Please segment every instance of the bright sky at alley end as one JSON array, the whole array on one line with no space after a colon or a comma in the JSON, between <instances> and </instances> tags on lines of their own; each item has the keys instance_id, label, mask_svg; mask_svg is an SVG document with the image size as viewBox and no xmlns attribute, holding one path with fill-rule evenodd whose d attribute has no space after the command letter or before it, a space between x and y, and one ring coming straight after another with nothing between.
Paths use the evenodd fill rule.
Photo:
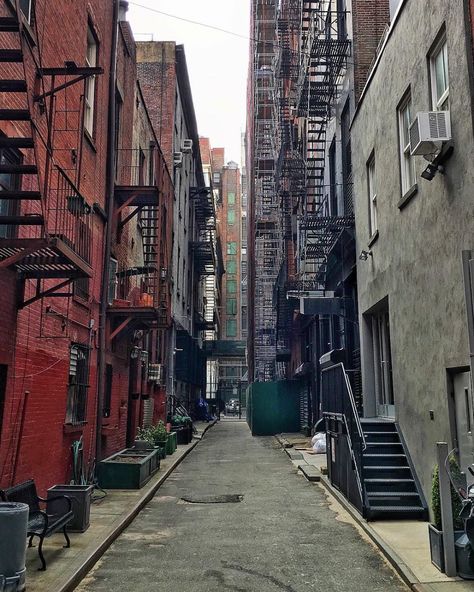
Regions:
<instances>
[{"instance_id":1,"label":"bright sky at alley end","mask_svg":"<svg viewBox=\"0 0 474 592\"><path fill-rule=\"evenodd\" d=\"M241 163L241 132L245 131L246 92L248 61L250 11L249 0L174 0L135 0L129 4L128 17L137 40L170 40L184 45L190 78L199 134L210 138L212 147L226 147L226 161L232 160ZM241 37L166 16L142 7L168 13L184 19L195 21L237 33Z\"/></svg>"}]
</instances>

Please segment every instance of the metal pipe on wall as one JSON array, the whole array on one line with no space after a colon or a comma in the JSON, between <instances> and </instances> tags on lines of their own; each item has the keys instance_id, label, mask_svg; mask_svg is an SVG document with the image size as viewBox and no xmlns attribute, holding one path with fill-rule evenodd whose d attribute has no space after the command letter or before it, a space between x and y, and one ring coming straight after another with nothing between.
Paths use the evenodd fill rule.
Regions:
<instances>
[{"instance_id":1,"label":"metal pipe on wall","mask_svg":"<svg viewBox=\"0 0 474 592\"><path fill-rule=\"evenodd\" d=\"M105 382L105 364L106 344L108 291L113 224L114 199L115 163L116 107L115 95L116 91L116 77L118 26L120 0L113 0L113 28L112 32L110 66L108 106L108 135L106 181L106 201L105 205L106 217L105 239L99 320L99 348L97 378L97 405L95 454L97 464L101 459L101 437L103 398L103 394Z\"/></svg>"}]
</instances>

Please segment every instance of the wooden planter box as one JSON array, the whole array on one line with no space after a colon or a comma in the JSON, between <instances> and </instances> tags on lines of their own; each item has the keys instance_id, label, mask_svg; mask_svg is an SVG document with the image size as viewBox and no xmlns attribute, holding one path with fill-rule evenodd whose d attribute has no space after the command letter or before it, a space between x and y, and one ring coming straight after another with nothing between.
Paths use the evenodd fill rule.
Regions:
<instances>
[{"instance_id":1,"label":"wooden planter box","mask_svg":"<svg viewBox=\"0 0 474 592\"><path fill-rule=\"evenodd\" d=\"M168 436L166 446L166 453L170 455L174 453L177 447L177 436L176 432L172 432L168 434Z\"/></svg>"},{"instance_id":2,"label":"wooden planter box","mask_svg":"<svg viewBox=\"0 0 474 592\"><path fill-rule=\"evenodd\" d=\"M160 462L159 449L156 448L148 450L126 449L103 460L98 465L98 478L100 487L107 489L138 489L144 486L160 467Z\"/></svg>"}]
</instances>

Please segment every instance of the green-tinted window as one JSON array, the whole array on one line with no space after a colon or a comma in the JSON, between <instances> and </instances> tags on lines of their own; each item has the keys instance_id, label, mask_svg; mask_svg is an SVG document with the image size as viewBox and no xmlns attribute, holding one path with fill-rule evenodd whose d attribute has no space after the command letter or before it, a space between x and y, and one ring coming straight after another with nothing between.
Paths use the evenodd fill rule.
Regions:
<instances>
[{"instance_id":1,"label":"green-tinted window","mask_svg":"<svg viewBox=\"0 0 474 592\"><path fill-rule=\"evenodd\" d=\"M234 205L235 203L235 193L233 192L228 192L227 199L228 205Z\"/></svg>"},{"instance_id":2,"label":"green-tinted window","mask_svg":"<svg viewBox=\"0 0 474 592\"><path fill-rule=\"evenodd\" d=\"M236 280L227 280L227 293L231 294L235 294L237 285L236 284Z\"/></svg>"},{"instance_id":3,"label":"green-tinted window","mask_svg":"<svg viewBox=\"0 0 474 592\"><path fill-rule=\"evenodd\" d=\"M237 300L232 298L228 298L226 302L226 313L229 315L233 315L237 314Z\"/></svg>"},{"instance_id":4,"label":"green-tinted window","mask_svg":"<svg viewBox=\"0 0 474 592\"><path fill-rule=\"evenodd\" d=\"M226 264L226 272L229 274L236 274L237 265L235 260L228 260Z\"/></svg>"},{"instance_id":5,"label":"green-tinted window","mask_svg":"<svg viewBox=\"0 0 474 592\"><path fill-rule=\"evenodd\" d=\"M227 337L236 337L237 333L237 321L234 319L229 319L227 320L226 329Z\"/></svg>"},{"instance_id":6,"label":"green-tinted window","mask_svg":"<svg viewBox=\"0 0 474 592\"><path fill-rule=\"evenodd\" d=\"M231 209L227 211L227 220L228 224L233 225L235 222L235 210Z\"/></svg>"},{"instance_id":7,"label":"green-tinted window","mask_svg":"<svg viewBox=\"0 0 474 592\"><path fill-rule=\"evenodd\" d=\"M235 241L231 241L227 243L227 254L232 255L236 255L237 253L237 244Z\"/></svg>"}]
</instances>

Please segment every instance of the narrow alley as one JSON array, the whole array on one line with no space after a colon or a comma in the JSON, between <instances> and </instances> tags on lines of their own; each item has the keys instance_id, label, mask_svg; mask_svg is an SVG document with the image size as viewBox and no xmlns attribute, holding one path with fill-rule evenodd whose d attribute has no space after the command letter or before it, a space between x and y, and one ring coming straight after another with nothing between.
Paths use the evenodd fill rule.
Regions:
<instances>
[{"instance_id":1,"label":"narrow alley","mask_svg":"<svg viewBox=\"0 0 474 592\"><path fill-rule=\"evenodd\" d=\"M144 592L152 590L205 592L231 590L242 592L259 592L352 591L397 591L406 589L372 546L363 540L353 526L337 521L321 488L304 480L271 438L252 438L245 422L229 421L215 426L158 491L153 500L112 546L77 590L81 592L126 591ZM229 503L224 503L222 496L229 496Z\"/></svg>"}]
</instances>

